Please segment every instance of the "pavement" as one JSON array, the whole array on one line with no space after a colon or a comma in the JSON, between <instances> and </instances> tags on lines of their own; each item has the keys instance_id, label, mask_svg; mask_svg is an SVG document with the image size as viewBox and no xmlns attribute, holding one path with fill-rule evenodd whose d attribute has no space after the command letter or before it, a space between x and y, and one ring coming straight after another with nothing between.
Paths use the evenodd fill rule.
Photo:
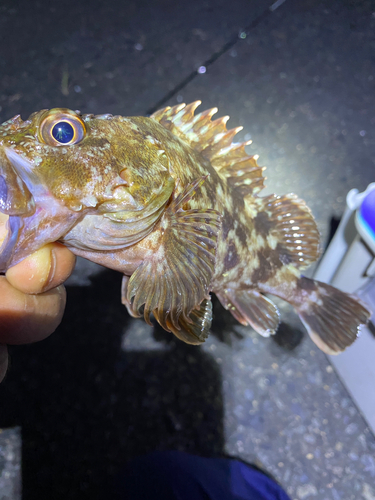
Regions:
<instances>
[{"instance_id":1,"label":"pavement","mask_svg":"<svg viewBox=\"0 0 375 500\"><path fill-rule=\"evenodd\" d=\"M283 324L274 339L265 339L239 324L215 300L212 333L203 347L186 346L158 328L130 318L120 302L121 275L79 259L75 272L68 282L68 301L65 318L55 334L39 344L12 347L10 372L0 388L0 458L0 500L20 499L20 449L22 436L22 494L24 499L106 499L112 479L129 459L155 449L179 449L209 457L229 453L261 464L282 483L293 500L375 500L375 439L325 355L316 348L289 307L280 302ZM314 0L277 2L192 0L184 3L162 0L119 3L112 0L53 3L3 0L0 9L0 122L20 113L24 119L35 110L61 106L97 114L144 115L159 106L202 100L202 109L218 106L220 115L231 115L230 126L244 125L241 137L254 140L248 151L260 154L259 163L267 166L267 193L295 192L307 201L315 216L325 245L335 221L343 213L346 193L353 187L363 190L375 178L375 9L372 1Z\"/></svg>"}]
</instances>

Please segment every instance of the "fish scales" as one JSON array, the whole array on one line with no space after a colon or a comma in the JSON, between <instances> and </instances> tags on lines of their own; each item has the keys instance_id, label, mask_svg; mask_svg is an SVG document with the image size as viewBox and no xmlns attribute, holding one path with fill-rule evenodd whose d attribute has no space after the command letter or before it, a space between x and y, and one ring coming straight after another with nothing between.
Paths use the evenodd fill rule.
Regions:
<instances>
[{"instance_id":1,"label":"fish scales","mask_svg":"<svg viewBox=\"0 0 375 500\"><path fill-rule=\"evenodd\" d=\"M319 234L311 212L302 200L293 194L261 197L259 193L264 186L263 168L257 164L257 157L246 154L245 146L250 142L236 143L232 141L242 127L226 130L227 117L213 119L216 108L195 114L201 101L164 108L150 117L126 117L107 115L85 115L63 108L35 112L24 122L18 115L0 126L0 210L8 216L8 233L0 248L0 264L2 273L48 242L61 241L76 254L123 273L122 300L132 317L144 316L148 323L152 314L163 328L189 344L200 344L207 338L212 320L211 293L215 293L223 305L242 325L251 325L260 335L269 336L276 332L280 318L279 311L267 295L279 296L294 306L312 339L324 352L334 354L342 351L356 339L360 325L367 322L370 312L359 300L328 285L304 277L300 272L319 257Z\"/></svg>"}]
</instances>

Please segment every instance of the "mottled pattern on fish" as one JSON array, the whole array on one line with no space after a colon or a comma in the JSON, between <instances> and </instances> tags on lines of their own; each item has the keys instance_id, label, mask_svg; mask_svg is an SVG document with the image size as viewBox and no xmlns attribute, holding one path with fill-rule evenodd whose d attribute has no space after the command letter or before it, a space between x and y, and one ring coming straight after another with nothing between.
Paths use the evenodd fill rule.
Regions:
<instances>
[{"instance_id":1,"label":"mottled pattern on fish","mask_svg":"<svg viewBox=\"0 0 375 500\"><path fill-rule=\"evenodd\" d=\"M296 309L313 340L325 352L334 353L342 351L355 340L360 324L366 323L370 313L358 300L327 285L301 276L300 272L319 257L319 234L310 211L302 200L294 195L260 197L259 193L264 186L263 168L258 165L256 156L249 156L245 150L246 143L234 143L233 138L242 127L226 130L227 117L212 120L216 108L195 115L199 101L186 106L182 105L157 111L151 118L135 117L80 115L72 111L59 108L35 113L25 122L16 117L0 126L0 211L9 215L9 233L0 250L0 264L3 272L46 243L59 240L77 254L123 273L122 300L132 316L143 316L149 323L151 313L163 327L188 343L199 344L207 338L212 318L210 292L214 292L224 306L244 325L250 325L261 335L268 336L277 330L279 319L278 309L265 294L273 294L291 303Z\"/></svg>"}]
</instances>

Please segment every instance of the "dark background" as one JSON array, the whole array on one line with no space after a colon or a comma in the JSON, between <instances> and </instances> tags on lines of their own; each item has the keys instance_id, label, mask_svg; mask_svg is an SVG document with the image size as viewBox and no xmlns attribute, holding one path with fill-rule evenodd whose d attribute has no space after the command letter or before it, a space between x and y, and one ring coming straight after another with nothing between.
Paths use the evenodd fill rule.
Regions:
<instances>
[{"instance_id":1,"label":"dark background","mask_svg":"<svg viewBox=\"0 0 375 500\"><path fill-rule=\"evenodd\" d=\"M280 304L284 323L275 340L259 338L252 330L241 327L216 303L212 336L203 348L195 348L174 340L169 334L130 318L120 303L120 275L79 260L76 272L68 283L68 305L63 322L55 334L39 344L11 348L11 369L0 389L0 427L22 426L24 499L104 498L112 477L131 457L156 449L179 449L212 456L227 452L260 462L287 487L292 498L346 499L372 498L375 473L375 441L323 354L302 333L303 328L288 307ZM31 2L3 0L0 7L0 122L20 113L24 119L35 110L63 106L89 113L147 114L158 106L202 99L204 108L218 106L221 114L231 115L230 126L245 125L241 137L254 139L249 151L260 154L260 163L268 166L267 192L296 192L310 204L326 242L332 217L341 216L347 191L353 187L363 190L375 177L375 6L373 1L287 1L273 12L268 9L272 2L251 0L178 2L166 0L130 2L100 1ZM205 65L205 73L195 71Z\"/></svg>"}]
</instances>

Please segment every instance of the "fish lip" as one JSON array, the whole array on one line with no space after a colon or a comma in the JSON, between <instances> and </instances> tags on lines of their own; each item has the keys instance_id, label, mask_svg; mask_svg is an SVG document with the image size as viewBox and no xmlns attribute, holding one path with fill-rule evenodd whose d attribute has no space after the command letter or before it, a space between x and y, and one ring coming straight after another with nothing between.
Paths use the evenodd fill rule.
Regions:
<instances>
[{"instance_id":1,"label":"fish lip","mask_svg":"<svg viewBox=\"0 0 375 500\"><path fill-rule=\"evenodd\" d=\"M31 194L34 194L36 187L41 184L37 177L33 171L33 164L28 160L24 158L18 153L14 150L10 148L4 147L4 151L7 158L13 167L16 172L25 184Z\"/></svg>"},{"instance_id":2,"label":"fish lip","mask_svg":"<svg viewBox=\"0 0 375 500\"><path fill-rule=\"evenodd\" d=\"M20 163L19 156L16 152L9 148L5 147L0 147L0 212L10 216L15 216L32 215L35 210L35 201L28 185L25 181L26 179L22 168L19 168ZM22 163L26 163L25 159Z\"/></svg>"},{"instance_id":3,"label":"fish lip","mask_svg":"<svg viewBox=\"0 0 375 500\"><path fill-rule=\"evenodd\" d=\"M0 247L0 272L5 273L10 265L18 240L19 235L21 230L23 226L23 222L21 216L9 216L8 223L8 231L6 236L3 242Z\"/></svg>"},{"instance_id":4,"label":"fish lip","mask_svg":"<svg viewBox=\"0 0 375 500\"><path fill-rule=\"evenodd\" d=\"M3 241L0 246L0 272L5 273L7 269L11 266L13 258L23 226L23 217L32 215L35 211L35 201L33 195L33 182L36 181L35 174L28 174L33 165L27 160L23 159L20 155L10 148L4 147L2 149L5 154L5 163L1 163L1 185L3 194L2 199L4 200L1 212L9 216L7 223L7 233ZM12 189L19 197L19 199L26 198L25 204L9 201L8 196ZM7 169L13 169L13 174L9 172L11 184L7 183ZM10 163L7 165L6 160ZM14 179L13 175L17 176Z\"/></svg>"}]
</instances>

